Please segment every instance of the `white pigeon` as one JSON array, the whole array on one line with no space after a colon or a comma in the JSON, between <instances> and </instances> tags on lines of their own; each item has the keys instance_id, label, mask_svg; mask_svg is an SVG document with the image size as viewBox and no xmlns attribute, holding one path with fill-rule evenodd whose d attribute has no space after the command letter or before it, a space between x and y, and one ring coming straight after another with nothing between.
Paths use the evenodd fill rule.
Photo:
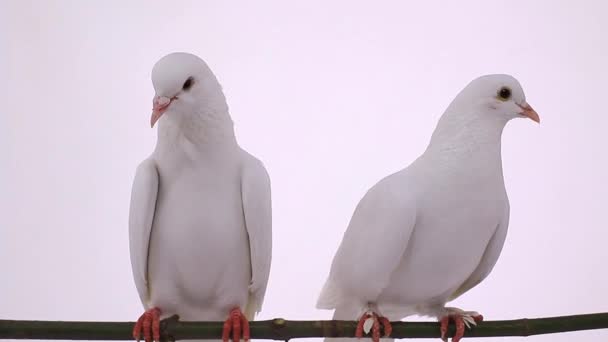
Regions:
<instances>
[{"instance_id":1,"label":"white pigeon","mask_svg":"<svg viewBox=\"0 0 608 342\"><path fill-rule=\"evenodd\" d=\"M356 335L360 337L372 330L372 338L378 342L381 324L386 338L391 333L390 322L413 314L436 317L440 320L442 339L447 341L446 334L449 320L453 320L457 328L453 341L458 341L463 336L464 327L482 319L480 314L444 306L451 301L480 283L490 272L497 261L505 240L509 219L509 204L504 183L501 156L501 135L506 123L513 118L524 117L540 122L539 116L527 103L522 88L517 80L507 75L486 75L473 80L455 98L440 119L425 152L408 167L381 180L368 191L357 206L331 266L331 271L318 300L317 309L335 309L334 319L349 320L360 319Z\"/></svg>"},{"instance_id":2,"label":"white pigeon","mask_svg":"<svg viewBox=\"0 0 608 342\"><path fill-rule=\"evenodd\" d=\"M233 341L249 339L248 321L261 309L269 276L271 260L271 199L270 182L266 169L260 161L239 147L236 140L232 122L221 86L205 62L196 56L188 53L172 53L159 60L152 69L152 80L156 94L153 101L152 126L158 121L158 139L154 152L138 166L132 189L129 223L130 254L134 279L141 300L146 310L134 326L133 335L138 341L143 333L145 341L159 340L159 320L177 314L184 321L224 321L223 341L228 341L231 330Z\"/></svg>"}]
</instances>

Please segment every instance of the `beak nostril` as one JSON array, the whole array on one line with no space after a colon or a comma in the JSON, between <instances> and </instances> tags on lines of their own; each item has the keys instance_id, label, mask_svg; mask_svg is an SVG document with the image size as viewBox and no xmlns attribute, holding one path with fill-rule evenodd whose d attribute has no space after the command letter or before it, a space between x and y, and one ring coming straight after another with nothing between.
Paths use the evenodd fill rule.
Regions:
<instances>
[{"instance_id":1,"label":"beak nostril","mask_svg":"<svg viewBox=\"0 0 608 342\"><path fill-rule=\"evenodd\" d=\"M156 108L156 106L161 106L168 105L171 101L171 99L167 97L162 96L160 97L155 97L153 100L153 104Z\"/></svg>"}]
</instances>

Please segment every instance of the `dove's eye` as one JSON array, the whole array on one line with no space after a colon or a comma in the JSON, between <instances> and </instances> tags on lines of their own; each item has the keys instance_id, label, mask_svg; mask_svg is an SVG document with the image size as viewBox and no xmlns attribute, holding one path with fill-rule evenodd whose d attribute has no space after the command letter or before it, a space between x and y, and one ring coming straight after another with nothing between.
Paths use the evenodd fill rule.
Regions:
<instances>
[{"instance_id":1,"label":"dove's eye","mask_svg":"<svg viewBox=\"0 0 608 342\"><path fill-rule=\"evenodd\" d=\"M512 94L511 91L511 89L507 87L502 87L498 92L498 98L503 101L506 101L510 99Z\"/></svg>"},{"instance_id":2,"label":"dove's eye","mask_svg":"<svg viewBox=\"0 0 608 342\"><path fill-rule=\"evenodd\" d=\"M185 82L183 85L182 89L186 91L189 90L191 88L194 82L194 79L191 77L189 77Z\"/></svg>"}]
</instances>

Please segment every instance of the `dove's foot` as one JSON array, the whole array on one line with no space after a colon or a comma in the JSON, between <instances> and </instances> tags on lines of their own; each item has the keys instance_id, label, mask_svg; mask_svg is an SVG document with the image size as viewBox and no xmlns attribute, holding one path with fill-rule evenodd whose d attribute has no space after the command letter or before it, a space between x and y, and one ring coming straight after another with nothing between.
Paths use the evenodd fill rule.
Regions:
<instances>
[{"instance_id":1,"label":"dove's foot","mask_svg":"<svg viewBox=\"0 0 608 342\"><path fill-rule=\"evenodd\" d=\"M483 316L477 312L469 311L464 311L460 309L454 308L445 308L445 313L440 319L440 326L441 336L442 340L447 342L447 338L446 336L450 320L454 322L456 329L454 336L452 338L452 342L458 342L464 335L465 329L465 325L467 329L471 327L471 325L475 325L483 320Z\"/></svg>"},{"instance_id":2,"label":"dove's foot","mask_svg":"<svg viewBox=\"0 0 608 342\"><path fill-rule=\"evenodd\" d=\"M143 333L144 338L146 342L156 341L160 341L160 317L161 311L157 308L153 308L144 312L137 321L133 329L133 338L139 342Z\"/></svg>"},{"instance_id":3,"label":"dove's foot","mask_svg":"<svg viewBox=\"0 0 608 342\"><path fill-rule=\"evenodd\" d=\"M373 311L369 311L362 315L358 323L356 328L355 337L359 338L363 337L364 329L366 335L371 329L372 333L372 342L379 342L380 338L380 324L382 324L384 331L384 337L389 337L392 331L392 327L389 320L385 317L380 316Z\"/></svg>"},{"instance_id":4,"label":"dove's foot","mask_svg":"<svg viewBox=\"0 0 608 342\"><path fill-rule=\"evenodd\" d=\"M232 330L232 338L233 342L239 342L241 337L241 332L244 341L248 342L250 338L250 332L249 323L247 319L244 315L239 308L235 308L231 310L228 318L224 323L222 336L223 342L228 342L230 338L230 333Z\"/></svg>"}]
</instances>

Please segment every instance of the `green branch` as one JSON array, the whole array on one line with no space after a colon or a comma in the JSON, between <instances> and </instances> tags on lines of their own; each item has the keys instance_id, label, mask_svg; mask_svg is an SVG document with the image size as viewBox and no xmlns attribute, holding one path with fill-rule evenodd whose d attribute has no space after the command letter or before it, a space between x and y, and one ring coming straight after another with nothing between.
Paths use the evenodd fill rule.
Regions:
<instances>
[{"instance_id":1,"label":"green branch","mask_svg":"<svg viewBox=\"0 0 608 342\"><path fill-rule=\"evenodd\" d=\"M85 322L0 320L0 339L89 340L132 340L133 322ZM525 336L573 331L608 328L608 313L591 314L544 318L482 322L465 333L465 337ZM334 337L354 337L356 322L350 321L290 321L278 318L273 320L251 322L251 339L288 340L294 338ZM161 322L162 340L203 339L220 339L224 322L179 322L175 316ZM436 338L440 336L438 322L393 322L393 338ZM454 333L454 326L450 324L449 337Z\"/></svg>"}]
</instances>

